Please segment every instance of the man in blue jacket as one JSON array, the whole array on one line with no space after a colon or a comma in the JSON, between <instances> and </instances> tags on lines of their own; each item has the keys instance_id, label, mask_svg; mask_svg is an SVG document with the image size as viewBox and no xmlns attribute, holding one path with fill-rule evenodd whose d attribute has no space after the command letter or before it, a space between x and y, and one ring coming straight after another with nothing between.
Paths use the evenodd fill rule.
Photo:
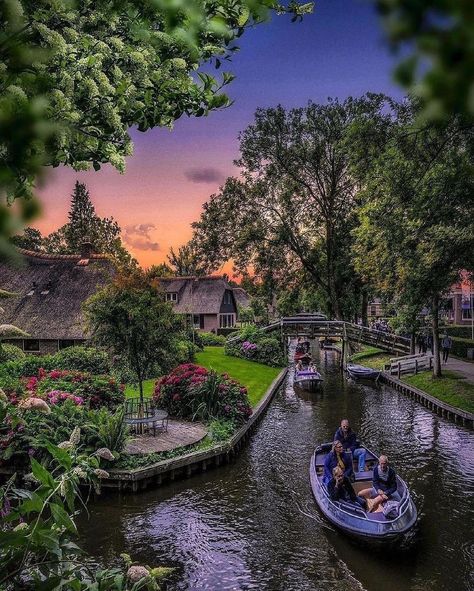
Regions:
<instances>
[{"instance_id":1,"label":"man in blue jacket","mask_svg":"<svg viewBox=\"0 0 474 591\"><path fill-rule=\"evenodd\" d=\"M374 468L373 475L373 487L365 489L359 492L360 497L373 500L372 511L376 511L380 504L388 500L394 500L400 502L401 500L399 493L397 491L397 483L395 470L389 466L388 457L381 454L378 465Z\"/></svg>"},{"instance_id":2,"label":"man in blue jacket","mask_svg":"<svg viewBox=\"0 0 474 591\"><path fill-rule=\"evenodd\" d=\"M340 441L342 444L345 452L351 452L354 458L358 458L358 471L360 472L365 470L366 449L358 447L357 435L352 430L347 419L343 419L334 436L334 441Z\"/></svg>"}]
</instances>

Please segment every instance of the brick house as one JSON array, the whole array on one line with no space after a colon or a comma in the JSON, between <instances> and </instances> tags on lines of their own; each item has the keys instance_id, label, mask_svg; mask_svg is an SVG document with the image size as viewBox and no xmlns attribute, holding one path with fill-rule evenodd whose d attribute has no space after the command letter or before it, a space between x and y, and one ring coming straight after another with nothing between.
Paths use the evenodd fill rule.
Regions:
<instances>
[{"instance_id":1,"label":"brick house","mask_svg":"<svg viewBox=\"0 0 474 591\"><path fill-rule=\"evenodd\" d=\"M0 262L0 288L18 294L11 298L3 299L1 305L5 312L0 315L0 323L12 324L29 334L28 338L7 340L18 346L27 353L36 354L52 354L63 348L84 343L87 339L82 308L83 302L105 285L113 276L115 272L114 264L108 255L94 254L90 243L84 243L80 254L59 255L36 252L18 249L23 256L23 266L15 267Z\"/></svg>"},{"instance_id":2,"label":"brick house","mask_svg":"<svg viewBox=\"0 0 474 591\"><path fill-rule=\"evenodd\" d=\"M238 318L237 299L234 290L222 276L206 276L202 277L176 277L159 279L165 293L166 300L172 303L176 312L187 316L190 321L192 320L194 328L209 332L217 332L234 327Z\"/></svg>"}]
</instances>

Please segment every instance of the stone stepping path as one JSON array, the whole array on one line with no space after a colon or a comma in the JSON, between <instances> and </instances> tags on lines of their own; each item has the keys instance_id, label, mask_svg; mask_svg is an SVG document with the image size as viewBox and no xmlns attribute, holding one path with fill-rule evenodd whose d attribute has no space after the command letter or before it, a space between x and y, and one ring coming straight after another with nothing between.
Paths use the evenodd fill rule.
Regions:
<instances>
[{"instance_id":1,"label":"stone stepping path","mask_svg":"<svg viewBox=\"0 0 474 591\"><path fill-rule=\"evenodd\" d=\"M179 447L188 446L196 443L203 439L208 433L207 427L203 423L174 420L169 420L167 432L159 433L154 437L152 433L143 435L133 436L127 443L124 450L125 453L133 455L147 454L172 450Z\"/></svg>"}]
</instances>

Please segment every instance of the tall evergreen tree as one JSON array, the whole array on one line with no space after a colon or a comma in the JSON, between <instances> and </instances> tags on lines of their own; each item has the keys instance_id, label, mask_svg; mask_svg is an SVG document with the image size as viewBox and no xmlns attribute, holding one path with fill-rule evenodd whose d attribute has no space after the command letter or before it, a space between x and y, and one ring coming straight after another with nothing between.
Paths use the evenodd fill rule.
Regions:
<instances>
[{"instance_id":1,"label":"tall evergreen tree","mask_svg":"<svg viewBox=\"0 0 474 591\"><path fill-rule=\"evenodd\" d=\"M117 222L112 218L101 218L97 215L90 198L89 192L85 184L76 182L71 199L71 206L68 216L69 222L47 237L45 241L45 249L49 252L64 254L78 253L81 249L81 244L87 239L92 243L94 252L108 254L116 258L119 263L126 266L136 266L137 262L131 256L123 245L120 237L121 229Z\"/></svg>"}]
</instances>

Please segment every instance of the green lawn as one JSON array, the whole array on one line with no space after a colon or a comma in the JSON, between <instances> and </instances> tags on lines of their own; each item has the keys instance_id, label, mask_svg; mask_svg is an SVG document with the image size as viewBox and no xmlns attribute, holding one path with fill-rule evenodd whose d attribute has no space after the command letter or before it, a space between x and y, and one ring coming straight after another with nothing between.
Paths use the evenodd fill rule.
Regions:
<instances>
[{"instance_id":1,"label":"green lawn","mask_svg":"<svg viewBox=\"0 0 474 591\"><path fill-rule=\"evenodd\" d=\"M250 404L254 407L260 400L272 382L280 372L282 368L274 368L258 363L230 356L225 356L223 347L205 347L204 351L196 354L196 363L208 369L213 369L220 373L228 373L230 377L240 382L247 388L249 397Z\"/></svg>"},{"instance_id":2,"label":"green lawn","mask_svg":"<svg viewBox=\"0 0 474 591\"><path fill-rule=\"evenodd\" d=\"M443 370L443 377L434 379L431 372L424 372L411 376L403 378L403 381L416 387L428 393L442 401L450 404L460 409L470 412L474 412L474 384L467 382L464 377L459 375L456 371Z\"/></svg>"},{"instance_id":3,"label":"green lawn","mask_svg":"<svg viewBox=\"0 0 474 591\"><path fill-rule=\"evenodd\" d=\"M156 377L155 379L150 379L146 380L143 384L144 394L145 397L151 397L153 393ZM139 396L139 390L138 386L127 385L124 392L126 398L131 398Z\"/></svg>"},{"instance_id":4,"label":"green lawn","mask_svg":"<svg viewBox=\"0 0 474 591\"><path fill-rule=\"evenodd\" d=\"M225 356L223 347L211 346L205 348L203 352L198 352L196 355L195 363L209 369L213 369L220 373L227 373L232 378L238 381L247 387L250 402L253 407L258 403L272 382L279 373L282 368L274 368L258 363L253 362L230 356ZM156 378L144 381L144 394L146 398L152 395ZM139 396L138 386L127 385L124 393L127 398Z\"/></svg>"},{"instance_id":5,"label":"green lawn","mask_svg":"<svg viewBox=\"0 0 474 591\"><path fill-rule=\"evenodd\" d=\"M389 363L390 358L395 356L387 353L376 347L364 346L360 352L356 353L350 357L351 364L352 363L358 364L375 369L383 370L386 363Z\"/></svg>"}]
</instances>

